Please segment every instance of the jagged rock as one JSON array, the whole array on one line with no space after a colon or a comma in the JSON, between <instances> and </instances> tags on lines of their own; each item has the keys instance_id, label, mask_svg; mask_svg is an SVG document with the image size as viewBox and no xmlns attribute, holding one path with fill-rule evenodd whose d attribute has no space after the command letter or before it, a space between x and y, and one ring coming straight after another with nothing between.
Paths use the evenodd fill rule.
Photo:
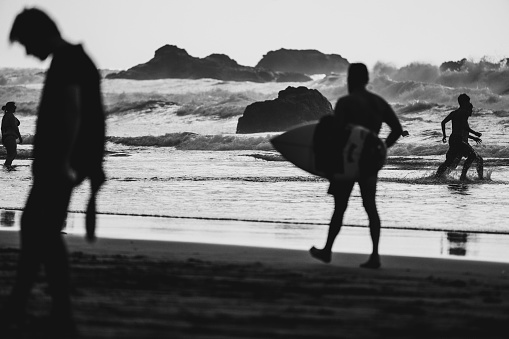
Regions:
<instances>
[{"instance_id":1,"label":"jagged rock","mask_svg":"<svg viewBox=\"0 0 509 339\"><path fill-rule=\"evenodd\" d=\"M310 75L317 74L321 74L342 73L347 71L349 64L348 60L336 54L324 54L316 50L298 50L278 49L280 50L267 52L255 67L264 68L282 72L296 72Z\"/></svg>"},{"instance_id":2,"label":"jagged rock","mask_svg":"<svg viewBox=\"0 0 509 339\"><path fill-rule=\"evenodd\" d=\"M198 58L191 56L183 49L170 45L165 45L156 51L153 59L144 64L137 65L125 71L108 74L105 78L112 79L122 78L127 79L146 80L172 78L189 79L197 79L208 78L228 81L277 82L287 81L302 82L310 81L311 79L303 74L278 72L259 68L239 65L236 61L223 54L213 54L203 58Z\"/></svg>"},{"instance_id":3,"label":"jagged rock","mask_svg":"<svg viewBox=\"0 0 509 339\"><path fill-rule=\"evenodd\" d=\"M248 133L271 132L284 131L289 129L293 126L303 123L317 120L324 115L333 113L332 105L318 90L301 87L288 87L284 90L278 93L278 98L261 102L256 102L246 107L242 117L239 118L236 133L241 134Z\"/></svg>"},{"instance_id":4,"label":"jagged rock","mask_svg":"<svg viewBox=\"0 0 509 339\"><path fill-rule=\"evenodd\" d=\"M459 61L448 61L441 64L439 68L441 72L450 71L455 71L457 72L461 70L461 69L467 61L466 57Z\"/></svg>"}]
</instances>

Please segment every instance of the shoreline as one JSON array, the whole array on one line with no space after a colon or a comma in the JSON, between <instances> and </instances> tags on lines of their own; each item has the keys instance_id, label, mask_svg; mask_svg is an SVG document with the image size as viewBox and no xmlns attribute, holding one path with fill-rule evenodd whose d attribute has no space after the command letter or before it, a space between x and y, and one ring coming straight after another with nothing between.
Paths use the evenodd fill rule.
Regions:
<instances>
[{"instance_id":1,"label":"shoreline","mask_svg":"<svg viewBox=\"0 0 509 339\"><path fill-rule=\"evenodd\" d=\"M382 266L379 270L362 269L357 266L368 258L366 254L335 252L331 264L324 264L311 258L307 251L299 250L167 241L101 238L89 245L82 236L68 234L66 238L70 254L73 308L81 339L123 338L326 338L435 337L462 338L466 337L505 338L509 297L509 263L387 255L382 256ZM13 283L16 267L18 232L0 232L0 261L2 265L0 280L0 306L4 302ZM39 279L31 295L30 311L36 318L47 315L50 307L46 279ZM37 327L26 327L27 338L44 338Z\"/></svg>"},{"instance_id":2,"label":"shoreline","mask_svg":"<svg viewBox=\"0 0 509 339\"><path fill-rule=\"evenodd\" d=\"M98 238L198 243L269 248L289 249L306 251L312 246L320 247L324 245L327 229L327 225L309 225L250 221L155 217L106 214L97 214L97 234ZM469 260L502 262L509 263L509 234L454 232L427 230L382 228L380 244L380 256L390 255L437 258L456 260ZM372 251L368 227L358 227L344 226L334 245L333 252L368 254ZM0 234L19 230L19 222L22 210L1 210ZM83 213L69 213L67 226L64 230L68 235L82 237L85 230Z\"/></svg>"}]
</instances>

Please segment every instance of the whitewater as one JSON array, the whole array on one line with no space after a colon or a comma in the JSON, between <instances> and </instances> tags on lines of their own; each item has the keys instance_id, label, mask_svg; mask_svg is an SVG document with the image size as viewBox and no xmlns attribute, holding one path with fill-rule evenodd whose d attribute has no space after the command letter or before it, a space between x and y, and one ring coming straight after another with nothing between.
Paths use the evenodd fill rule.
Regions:
<instances>
[{"instance_id":1,"label":"whitewater","mask_svg":"<svg viewBox=\"0 0 509 339\"><path fill-rule=\"evenodd\" d=\"M303 86L319 90L334 105L338 97L347 93L345 75L316 76L308 83L271 83L229 82L211 79L191 80L173 79L144 81L103 79L102 87L107 116L107 151L105 161L107 180L98 197L98 211L102 214L220 220L237 220L283 224L299 233L312 228L324 235L333 210L332 197L326 194L328 182L303 171L283 159L271 146L269 139L280 132L236 135L237 122L247 105L259 101L275 99L279 91L291 86ZM393 107L409 136L401 139L390 149L387 164L379 174L377 203L384 228L509 235L509 210L506 206L509 196L509 151L506 134L509 123L508 66L482 61L469 63L460 71L441 72L436 66L416 64L397 69L379 63L371 73L370 90L383 96ZM0 69L0 102L15 101L24 144L19 145L15 171L0 173L0 209L19 211L23 208L31 184L30 155L36 119L36 111L43 80L41 70ZM457 95L467 92L474 106L474 112L469 121L472 129L482 132L482 145L472 145L485 160L485 170L488 180L475 180L475 163L470 169L468 182L460 182L458 178L462 163L447 179L437 181L431 177L445 157L448 146L442 143L440 121L457 106ZM355 187L344 220L345 224L367 229L367 218L363 209L359 189ZM69 211L80 212L84 210L88 199L88 187L86 183L75 190ZM127 226L111 229L109 235L122 237L131 231ZM269 227L260 227L260 232L275 232ZM388 133L385 125L381 132L382 137Z\"/></svg>"}]
</instances>

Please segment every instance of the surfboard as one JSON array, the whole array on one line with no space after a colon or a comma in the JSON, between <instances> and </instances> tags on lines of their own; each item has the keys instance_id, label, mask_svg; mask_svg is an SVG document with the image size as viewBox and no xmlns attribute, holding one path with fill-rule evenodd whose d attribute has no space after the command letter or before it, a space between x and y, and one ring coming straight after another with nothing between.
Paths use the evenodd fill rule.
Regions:
<instances>
[{"instance_id":1,"label":"surfboard","mask_svg":"<svg viewBox=\"0 0 509 339\"><path fill-rule=\"evenodd\" d=\"M364 147L365 142L369 134L374 135L370 130L360 126L352 126L345 147L334 156L343 157L343 171L334 174L334 179L341 180L353 180L358 179L363 167L369 166L377 171L385 164L386 150L385 143L375 136L376 142L368 147ZM273 146L283 157L296 166L312 174L319 176L328 178L324 172L316 168L313 144L314 135L318 122L314 122L307 124L298 126L275 137L270 140ZM360 160L367 155L369 158L367 163Z\"/></svg>"}]
</instances>

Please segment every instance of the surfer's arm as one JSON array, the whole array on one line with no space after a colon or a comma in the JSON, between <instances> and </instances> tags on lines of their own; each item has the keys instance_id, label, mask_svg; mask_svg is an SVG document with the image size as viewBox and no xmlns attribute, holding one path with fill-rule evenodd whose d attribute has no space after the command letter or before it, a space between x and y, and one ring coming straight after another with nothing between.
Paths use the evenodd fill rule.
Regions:
<instances>
[{"instance_id":1,"label":"surfer's arm","mask_svg":"<svg viewBox=\"0 0 509 339\"><path fill-rule=\"evenodd\" d=\"M388 109L385 118L385 120L386 124L390 127L391 131L387 137L385 141L386 147L390 147L395 144L395 143L403 133L403 130L398 118L390 106L387 103Z\"/></svg>"}]
</instances>

